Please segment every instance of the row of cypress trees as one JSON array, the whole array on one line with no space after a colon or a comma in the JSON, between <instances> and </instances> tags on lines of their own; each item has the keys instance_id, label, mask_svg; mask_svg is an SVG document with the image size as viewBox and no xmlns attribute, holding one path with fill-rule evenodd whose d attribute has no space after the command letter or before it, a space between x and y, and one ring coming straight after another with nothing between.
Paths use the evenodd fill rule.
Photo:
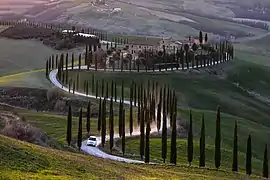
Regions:
<instances>
[{"instance_id":1,"label":"row of cypress trees","mask_svg":"<svg viewBox=\"0 0 270 180\"><path fill-rule=\"evenodd\" d=\"M140 128L140 156L146 163L150 162L150 147L149 147L151 127L151 121L156 121L158 133L162 129L162 139L161 137L162 149L161 156L164 162L166 162L167 156L167 131L168 125L172 128L171 139L171 146L170 163L175 164L177 163L177 147L176 143L177 135L176 121L177 113L177 99L174 91L167 86L160 86L156 81L150 82L149 80L147 84L137 84L136 82L132 81L130 85L129 110L130 108L129 119L129 132L131 135L133 131L134 121L133 123L134 117L133 118L134 111L133 106L137 106L137 123ZM99 109L98 124L97 131L101 131L102 141L102 147L105 143L106 131L106 118L107 114L106 109L106 102L110 100L109 120L110 150L112 151L114 140L114 114L113 103L118 98L114 93L114 88L111 88L111 92L109 96L108 84L105 91L103 87L101 95L105 98L99 98ZM125 153L125 128L126 116L124 102L124 84L122 80L121 86L120 101L118 117L118 128L119 136L122 140L122 152ZM217 108L216 126L215 149L215 166L218 170L221 164L221 138L220 107ZM188 135L187 140L187 159L190 165L192 164L194 151L193 148L193 128L192 113L190 110L190 118ZM199 167L205 167L205 129L204 116L202 115L201 131L200 136L200 148ZM238 148L237 144L238 140L237 131L237 123L235 122L232 171L238 172ZM246 172L249 176L252 172L251 161L252 157L251 144L251 136L249 136L247 144L246 161ZM265 147L263 170L263 176L268 177L268 168L267 145ZM87 109L87 122L89 127L88 134L90 129L90 114L89 116L90 108L90 104ZM112 80L111 87L115 87L116 83ZM82 137L78 133L78 139ZM67 135L67 141L71 137ZM166 122L169 118L170 122ZM80 145L79 140L78 141L78 146ZM79 124L79 131L81 129ZM110 95L110 99L106 99L109 97Z\"/></svg>"},{"instance_id":2,"label":"row of cypress trees","mask_svg":"<svg viewBox=\"0 0 270 180\"><path fill-rule=\"evenodd\" d=\"M215 50L216 48L218 53L215 58L211 58L205 59L200 58L194 62L195 58L188 59L188 56L185 55L189 50L185 48L183 49L177 50L176 54L174 56L175 60L180 66L180 63L183 70L186 66L188 69L193 68L198 68L199 66L203 67L212 64L217 64L218 61L224 61L232 59L234 54L233 46L227 43L221 43L218 45L216 45ZM67 76L68 72L67 72L69 64L69 55L68 53L64 54L63 53L59 55L58 54L50 56L48 60L46 62L46 77L48 77L49 73L52 69L58 68L59 79L60 78L62 78L67 80ZM88 71L90 67L93 62L97 62L97 53L95 53L95 60L92 59L92 50L94 53L97 49L97 47L95 46L90 46L86 45L86 53L83 61L81 53L78 58L78 70L81 70L82 64L84 60L84 65L87 65L87 69ZM75 62L74 54L72 52L71 59L71 69L74 70ZM147 67L143 69L147 71L152 69L153 71L157 68L152 63L152 67ZM226 52L229 54L229 59L225 59L224 53ZM168 63L166 59L167 55L166 55L165 55L163 60L165 64ZM138 73L141 70L139 66L139 64L137 64L137 69ZM96 71L98 68L98 64L96 63L94 65ZM135 69L131 67L131 63L128 64L130 64L129 71L133 70ZM66 70L66 77L62 75L64 70ZM161 72L161 65L159 65L158 68ZM121 65L121 71L123 71L123 65ZM166 71L170 69L165 66L165 67ZM104 66L104 71L106 71L106 66ZM164 48L164 53L166 54L166 50ZM188 62L192 62L191 66ZM115 70L115 66L113 66L113 70ZM177 69L181 66L177 67ZM145 55L147 54L146 52Z\"/></svg>"}]
</instances>

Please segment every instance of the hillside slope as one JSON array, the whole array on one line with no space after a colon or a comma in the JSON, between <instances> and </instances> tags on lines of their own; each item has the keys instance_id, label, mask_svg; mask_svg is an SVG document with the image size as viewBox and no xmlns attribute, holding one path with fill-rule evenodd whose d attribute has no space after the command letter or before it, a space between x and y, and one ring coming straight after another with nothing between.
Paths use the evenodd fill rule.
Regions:
<instances>
[{"instance_id":1,"label":"hillside slope","mask_svg":"<svg viewBox=\"0 0 270 180\"><path fill-rule=\"evenodd\" d=\"M120 163L81 154L78 154L55 150L42 147L19 141L0 135L0 179L33 179L79 179L117 179L121 177L128 179L167 179L171 178L184 179L241 179L245 176L226 172L213 170L193 168L158 165L140 165Z\"/></svg>"}]
</instances>

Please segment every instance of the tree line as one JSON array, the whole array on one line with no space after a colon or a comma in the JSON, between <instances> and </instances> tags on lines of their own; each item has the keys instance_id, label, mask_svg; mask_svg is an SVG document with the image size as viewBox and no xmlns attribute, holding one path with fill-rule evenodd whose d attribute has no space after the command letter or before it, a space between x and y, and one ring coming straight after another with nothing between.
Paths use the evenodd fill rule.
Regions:
<instances>
[{"instance_id":1,"label":"tree line","mask_svg":"<svg viewBox=\"0 0 270 180\"><path fill-rule=\"evenodd\" d=\"M111 93L109 93L108 86L106 84L106 89L100 90L103 92L102 97L97 97L99 100L99 111L97 121L97 130L101 135L101 144L104 148L105 142L106 130L108 130L110 138L109 143L111 153L114 143L115 131L116 129L120 138L121 138L122 150L123 156L125 153L126 129L128 129L131 136L135 126L139 127L140 131L140 143L139 150L141 158L146 163L150 163L150 155L151 151L150 146L150 135L152 126L150 125L156 124L157 131L161 133L161 142L162 146L161 153L161 157L165 164L168 158L171 164L177 164L177 97L174 90L170 89L169 85L161 85L157 82L153 81L149 81L146 83L137 83L133 80L129 86L130 88L129 98L124 96L124 82L121 83L121 92L114 98L114 88L111 88ZM215 153L214 158L215 167L219 169L221 165L221 124L220 107L218 107L216 117ZM201 126L199 144L199 167L206 167L205 152L206 141L204 116L202 113L201 120ZM190 111L187 141L187 160L192 166L194 151L193 122L192 111ZM233 146L232 155L232 171L238 172L239 168L238 157L238 133L237 122L235 121ZM251 135L248 136L246 151L246 175L252 175L252 152ZM265 145L263 165L263 177L268 178L268 164L267 145ZM71 128L72 117L71 108L69 108L67 128L67 141L70 146L71 140ZM80 149L82 138L82 110L80 110L77 145ZM87 108L86 127L88 135L91 134L90 129L90 110L91 112L90 101ZM114 104L116 100L115 99L119 99L118 120L118 124L116 124ZM170 155L167 151L168 144L167 140L168 136L168 128L171 129L170 139L171 146ZM106 120L107 116L109 119L109 124L107 127ZM129 106L123 101L129 99ZM115 87L115 83L114 81L110 87ZM106 112L107 106L109 106L109 113ZM126 113L129 108L129 114ZM136 112L138 116L134 116ZM125 124L128 122L128 126Z\"/></svg>"},{"instance_id":2,"label":"tree line","mask_svg":"<svg viewBox=\"0 0 270 180\"><path fill-rule=\"evenodd\" d=\"M144 71L153 71L165 69L165 71L172 70L176 67L177 70L182 68L182 70L187 69L203 67L213 65L233 59L234 50L232 45L225 43L220 43L219 45L211 46L207 45L208 52L211 52L206 55L200 54L195 56L195 52L197 47L192 46L193 50L193 53L189 53L191 52L188 45L183 47L185 48L178 50L174 53L170 54L166 53L166 49L164 47L163 52L159 52L156 56L152 51L146 51L139 55L139 60L145 64L145 68L141 68L139 63L134 63L132 68L131 62L133 60L129 58L129 64L124 70L124 62L122 60L118 61L118 69L114 61L112 68L113 72L117 69L122 71L126 70L139 72L143 70ZM58 54L50 56L46 63L46 77L48 77L50 71L54 69L58 69L58 78L68 81L68 66L72 70L74 70L77 62L78 70L82 70L82 67L86 67L86 71L93 67L96 71L99 69L98 64L98 54L94 52L96 52L99 47L95 45L86 45L86 53L83 59L82 53L75 59L73 52L71 55L69 53L63 54L58 55ZM152 63L148 64L146 61L147 58L153 58L152 61L156 58L161 58L160 63ZM104 67L104 71L106 71L106 64ZM174 66L169 66L173 63L175 63ZM71 56L71 67L70 64L70 57Z\"/></svg>"}]
</instances>

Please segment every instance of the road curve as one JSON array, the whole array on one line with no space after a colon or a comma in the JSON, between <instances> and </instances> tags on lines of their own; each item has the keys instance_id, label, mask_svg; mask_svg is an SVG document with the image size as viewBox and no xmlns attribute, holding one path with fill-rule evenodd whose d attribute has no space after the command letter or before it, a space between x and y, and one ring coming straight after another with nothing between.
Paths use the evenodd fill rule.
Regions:
<instances>
[{"instance_id":1,"label":"road curve","mask_svg":"<svg viewBox=\"0 0 270 180\"><path fill-rule=\"evenodd\" d=\"M129 163L145 163L142 161L130 159L125 158L108 154L104 152L97 147L91 147L86 145L87 140L83 140L81 150L88 154L98 157L112 160L117 161ZM57 87L63 90L64 91L69 92L69 91L68 87L63 86L57 79L56 75L58 71L59 70L55 69L49 72L49 80ZM81 93L74 90L74 94L77 95L90 98L96 98L96 96L92 95L86 95L85 93ZM101 144L101 138L99 135L97 138L97 146ZM182 68L178 68L180 69L178 70L175 68L171 69L168 69L168 71L182 71ZM154 72L162 72L166 71L166 69L163 69L159 70L155 70ZM123 103L129 105L131 101L124 100ZM139 135L139 131L134 131L133 135ZM81 69L88 69L88 67L86 66L81 66ZM90 70L94 71L96 69L92 67L89 67L89 71ZM156 128L151 128L152 130L151 134L152 133L156 131ZM113 70L116 72L120 72L122 70L118 69ZM203 66L199 65L198 68L202 68L207 66L209 65ZM119 138L119 137L118 133L117 136L115 133L114 138ZM78 65L72 69L79 69ZM97 69L97 71L104 71L104 69ZM130 72L130 70L123 70L123 72ZM126 133L126 137L129 137L130 135L129 133ZM106 136L106 141L109 140L109 136ZM106 71L114 71L111 69L106 69ZM116 102L120 103L120 99L117 99ZM131 70L131 72L137 72L137 70ZM146 73L145 69L144 72L140 70L140 74L142 72ZM150 71L146 71L150 73L154 71L149 70ZM215 65L213 62L210 66ZM218 64L222 63L223 62L219 61ZM69 67L68 67L69 70L73 68ZM101 97L97 97L98 100ZM187 69L186 66L184 69ZM110 100L109 98L106 100ZM133 105L135 105L134 103L133 101Z\"/></svg>"}]
</instances>

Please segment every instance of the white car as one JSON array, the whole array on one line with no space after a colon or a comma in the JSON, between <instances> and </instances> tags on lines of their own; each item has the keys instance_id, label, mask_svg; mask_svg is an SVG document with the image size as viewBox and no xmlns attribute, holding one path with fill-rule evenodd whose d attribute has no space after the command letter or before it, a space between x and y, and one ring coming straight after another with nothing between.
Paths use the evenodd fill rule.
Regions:
<instances>
[{"instance_id":1,"label":"white car","mask_svg":"<svg viewBox=\"0 0 270 180\"><path fill-rule=\"evenodd\" d=\"M97 141L95 136L90 136L87 141L87 146L94 146L94 148L97 144Z\"/></svg>"}]
</instances>

